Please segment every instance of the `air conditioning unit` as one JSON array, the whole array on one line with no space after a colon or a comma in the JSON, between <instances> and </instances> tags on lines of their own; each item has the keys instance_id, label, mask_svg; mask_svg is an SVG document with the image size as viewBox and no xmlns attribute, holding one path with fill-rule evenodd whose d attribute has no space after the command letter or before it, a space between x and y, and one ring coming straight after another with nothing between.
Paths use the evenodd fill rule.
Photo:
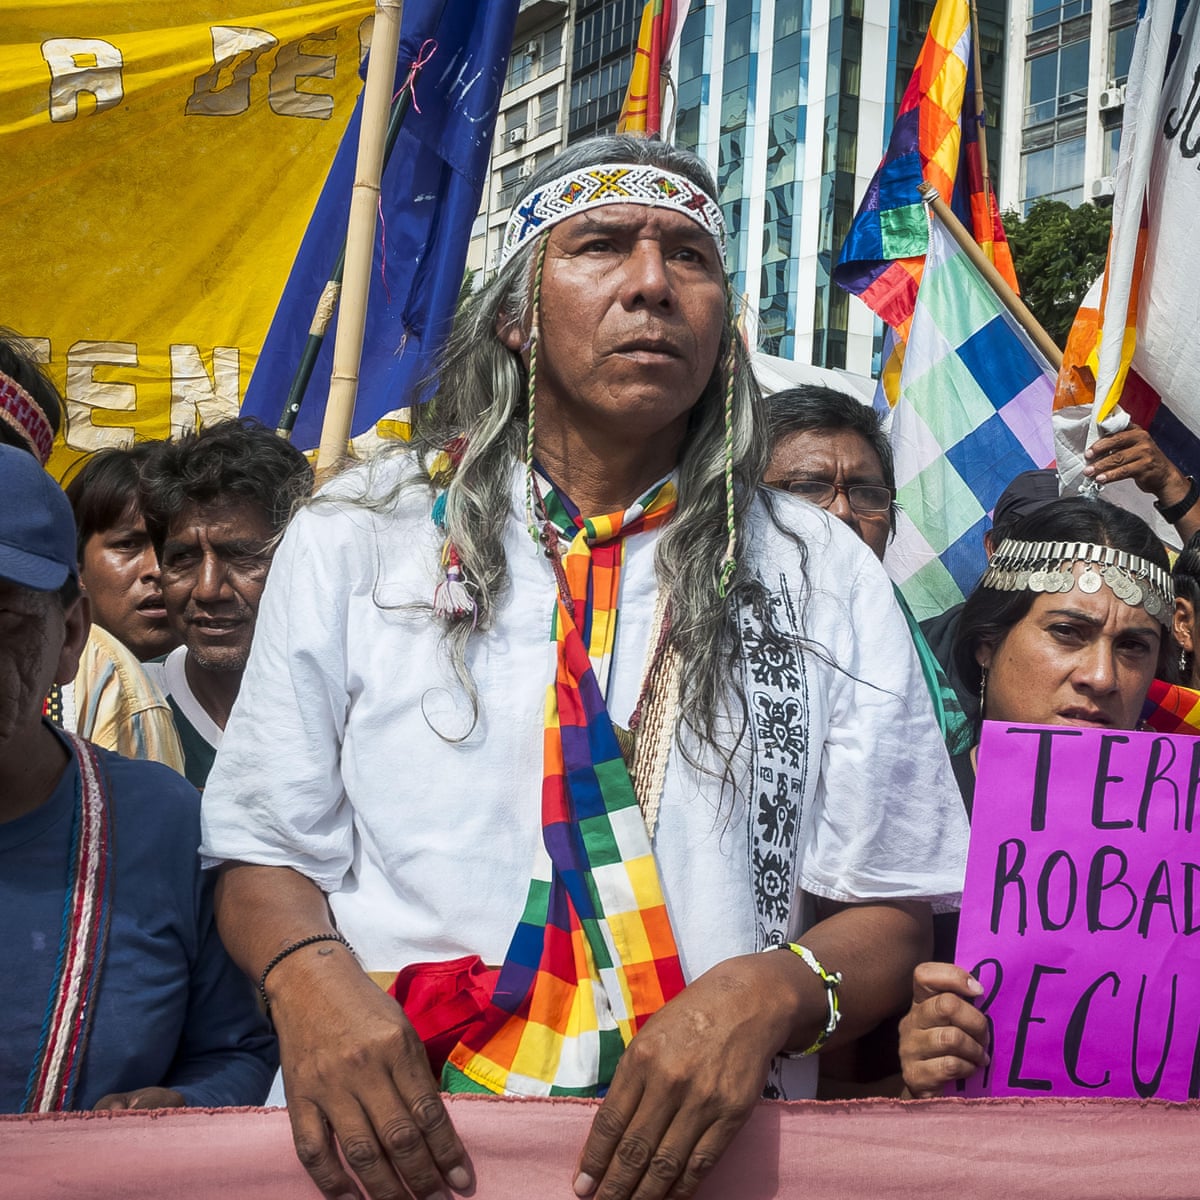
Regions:
<instances>
[{"instance_id":1,"label":"air conditioning unit","mask_svg":"<svg viewBox=\"0 0 1200 1200\"><path fill-rule=\"evenodd\" d=\"M1126 99L1126 86L1111 85L1100 93L1099 102L1099 111L1110 111L1123 107Z\"/></svg>"},{"instance_id":2,"label":"air conditioning unit","mask_svg":"<svg viewBox=\"0 0 1200 1200\"><path fill-rule=\"evenodd\" d=\"M519 179L527 179L531 178L535 170L535 165L531 162L521 163L518 172Z\"/></svg>"},{"instance_id":3,"label":"air conditioning unit","mask_svg":"<svg viewBox=\"0 0 1200 1200\"><path fill-rule=\"evenodd\" d=\"M525 54L531 58L537 58L540 53L540 42L536 39L529 41L525 48Z\"/></svg>"},{"instance_id":4,"label":"air conditioning unit","mask_svg":"<svg viewBox=\"0 0 1200 1200\"><path fill-rule=\"evenodd\" d=\"M521 126L508 131L508 145L518 145L524 142L526 138L526 131L525 126Z\"/></svg>"},{"instance_id":5,"label":"air conditioning unit","mask_svg":"<svg viewBox=\"0 0 1200 1200\"><path fill-rule=\"evenodd\" d=\"M1114 194L1114 178L1110 176L1104 176L1093 181L1091 188L1091 198L1094 202L1098 202L1113 198Z\"/></svg>"}]
</instances>

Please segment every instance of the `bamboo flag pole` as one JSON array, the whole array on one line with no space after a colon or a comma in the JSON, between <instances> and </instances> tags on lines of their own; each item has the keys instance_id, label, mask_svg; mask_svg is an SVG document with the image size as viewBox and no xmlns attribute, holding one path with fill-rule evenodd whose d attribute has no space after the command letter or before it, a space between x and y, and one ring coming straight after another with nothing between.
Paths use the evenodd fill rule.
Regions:
<instances>
[{"instance_id":1,"label":"bamboo flag pole","mask_svg":"<svg viewBox=\"0 0 1200 1200\"><path fill-rule=\"evenodd\" d=\"M973 53L973 61L975 81L975 110L979 121L978 138L981 162L983 194L989 237L993 222L993 215L991 205L991 194L990 167L988 157L985 114L986 108L982 70L980 46L978 13L976 0L970 0L969 13Z\"/></svg>"},{"instance_id":2,"label":"bamboo flag pole","mask_svg":"<svg viewBox=\"0 0 1200 1200\"><path fill-rule=\"evenodd\" d=\"M347 234L345 279L339 308L330 387L317 458L317 473L330 470L346 455L355 404L365 325L385 141L399 44L403 0L376 0L375 19L365 88L361 129Z\"/></svg>"},{"instance_id":3,"label":"bamboo flag pole","mask_svg":"<svg viewBox=\"0 0 1200 1200\"><path fill-rule=\"evenodd\" d=\"M991 261L931 184L923 183L918 186L918 191L970 260L996 293L998 297L1056 371L1062 367L1062 352L1049 336L1034 315L1004 279Z\"/></svg>"}]
</instances>

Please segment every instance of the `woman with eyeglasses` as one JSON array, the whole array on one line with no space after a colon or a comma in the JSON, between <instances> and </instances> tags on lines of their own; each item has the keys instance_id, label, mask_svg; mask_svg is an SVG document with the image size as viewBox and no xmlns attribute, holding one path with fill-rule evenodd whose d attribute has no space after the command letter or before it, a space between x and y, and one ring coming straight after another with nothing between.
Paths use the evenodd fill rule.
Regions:
<instances>
[{"instance_id":1,"label":"woman with eyeglasses","mask_svg":"<svg viewBox=\"0 0 1200 1200\"><path fill-rule=\"evenodd\" d=\"M784 491L817 505L849 526L881 561L896 525L896 493L892 451L875 409L850 395L825 386L806 385L774 393L768 400L772 452L764 480L766 486ZM934 708L950 756L965 754L970 745L970 729L958 698L898 589L894 595L908 622Z\"/></svg>"}]
</instances>

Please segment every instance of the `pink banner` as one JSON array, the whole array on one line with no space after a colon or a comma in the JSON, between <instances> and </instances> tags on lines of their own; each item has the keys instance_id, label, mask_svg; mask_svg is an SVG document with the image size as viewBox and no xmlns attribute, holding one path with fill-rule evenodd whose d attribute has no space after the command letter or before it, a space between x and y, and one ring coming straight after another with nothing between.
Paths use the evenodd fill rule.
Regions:
<instances>
[{"instance_id":1,"label":"pink banner","mask_svg":"<svg viewBox=\"0 0 1200 1200\"><path fill-rule=\"evenodd\" d=\"M1197 797L1200 792L1200 738L1065 727L1010 726L987 722L983 733L956 961L976 974L985 990L978 1004L993 1025L992 1064L966 1084L967 1095L1081 1095L1186 1100L1200 1096L1200 893Z\"/></svg>"},{"instance_id":2,"label":"pink banner","mask_svg":"<svg viewBox=\"0 0 1200 1200\"><path fill-rule=\"evenodd\" d=\"M1030 1200L1053 1196L1122 1200L1196 1196L1200 1106L1113 1100L942 1100L917 1102L877 1101L762 1104L700 1192L700 1200L769 1200L776 1197L840 1200L849 1197L925 1200L942 1195ZM4 1195L36 1200L320 1200L292 1152L287 1112L280 1110L174 1110L32 1117L0 1117L0 1190ZM571 1177L595 1106L583 1101L512 1101L463 1097L449 1100L451 1114L474 1161L478 1179L474 1200L572 1200Z\"/></svg>"}]
</instances>

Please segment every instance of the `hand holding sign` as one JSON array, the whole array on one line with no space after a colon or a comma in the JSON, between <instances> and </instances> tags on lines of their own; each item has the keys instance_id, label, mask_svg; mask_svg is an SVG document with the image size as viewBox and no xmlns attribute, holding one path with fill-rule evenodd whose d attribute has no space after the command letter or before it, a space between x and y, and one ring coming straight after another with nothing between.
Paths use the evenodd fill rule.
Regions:
<instances>
[{"instance_id":1,"label":"hand holding sign","mask_svg":"<svg viewBox=\"0 0 1200 1200\"><path fill-rule=\"evenodd\" d=\"M986 1050L989 1040L987 1019L972 1003L984 990L978 981L962 968L946 963L928 962L919 965L914 971L912 1008L900 1025L900 1058L905 1085L914 1098L923 1099L940 1095L948 1082L968 1077L990 1061Z\"/></svg>"},{"instance_id":2,"label":"hand holding sign","mask_svg":"<svg viewBox=\"0 0 1200 1200\"><path fill-rule=\"evenodd\" d=\"M1200 1096L1200 763L1200 738L1086 728L1020 726L988 721L981 745L957 958L981 977L985 992L973 1019L964 1015L966 992L944 973L926 974L925 987L950 994L920 998L909 1018L909 1062L921 1096L936 1091L939 1054L959 1057L963 1071L940 1068L943 1081L971 1074L956 1031L990 1024L993 1065L967 1082L966 1094L1134 1096L1178 1101Z\"/></svg>"}]
</instances>

